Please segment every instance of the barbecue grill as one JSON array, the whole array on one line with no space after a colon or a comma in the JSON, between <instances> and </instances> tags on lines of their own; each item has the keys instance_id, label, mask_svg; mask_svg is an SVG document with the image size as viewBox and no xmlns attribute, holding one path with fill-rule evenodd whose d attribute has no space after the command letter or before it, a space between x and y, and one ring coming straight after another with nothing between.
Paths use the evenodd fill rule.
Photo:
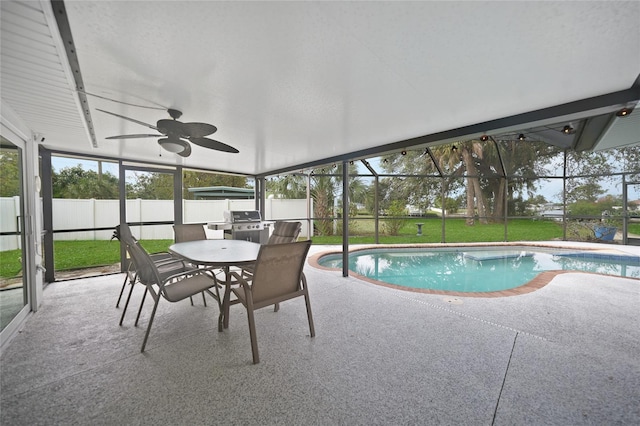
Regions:
<instances>
[{"instance_id":1,"label":"barbecue grill","mask_svg":"<svg viewBox=\"0 0 640 426\"><path fill-rule=\"evenodd\" d=\"M224 222L213 222L208 224L208 228L214 230L224 230L224 239L233 239L250 241L265 244L269 238L269 227L272 222L268 222L262 221L261 216L259 211L223 211Z\"/></svg>"}]
</instances>

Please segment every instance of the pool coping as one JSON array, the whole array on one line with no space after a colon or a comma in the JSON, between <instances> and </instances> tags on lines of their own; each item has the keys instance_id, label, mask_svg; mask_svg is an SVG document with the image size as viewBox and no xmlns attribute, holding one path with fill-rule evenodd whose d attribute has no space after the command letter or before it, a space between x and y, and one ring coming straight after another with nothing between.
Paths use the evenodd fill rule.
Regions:
<instances>
[{"instance_id":1,"label":"pool coping","mask_svg":"<svg viewBox=\"0 0 640 426\"><path fill-rule=\"evenodd\" d=\"M516 296L533 292L549 284L556 276L568 273L577 273L616 277L640 281L639 278L627 277L574 270L559 270L543 271L527 283L511 289L491 292L460 292L430 289L413 288L387 283L366 277L349 270L349 276L372 284L404 291L427 294L454 296L458 297L489 298ZM638 257L616 249L607 247L602 248L574 246L560 246L552 244L525 242L504 242L500 243L436 243L414 244L381 244L361 245L349 249L349 253L366 250L392 248L396 249L409 248L450 248L463 247L467 248L498 247L526 247L565 250L574 250L582 252L590 252L613 258L633 258ZM323 266L319 264L319 258L334 254L341 254L342 250L331 249L311 255L308 259L309 265L317 269L332 271L341 271L341 269Z\"/></svg>"}]
</instances>

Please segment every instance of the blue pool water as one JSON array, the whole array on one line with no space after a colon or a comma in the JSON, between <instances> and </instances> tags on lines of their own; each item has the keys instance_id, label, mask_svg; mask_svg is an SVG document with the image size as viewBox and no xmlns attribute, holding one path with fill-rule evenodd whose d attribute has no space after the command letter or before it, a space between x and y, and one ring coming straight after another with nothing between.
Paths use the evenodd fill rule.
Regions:
<instances>
[{"instance_id":1,"label":"blue pool water","mask_svg":"<svg viewBox=\"0 0 640 426\"><path fill-rule=\"evenodd\" d=\"M488 292L506 290L524 285L543 271L558 270L582 271L627 277L640 278L640 257L633 256L523 247L484 247L482 248L436 249L412 248L391 248L371 249L352 252L349 256L349 270L362 276L387 283L413 288L463 292ZM326 267L342 269L342 254L332 254L319 258L319 264Z\"/></svg>"}]
</instances>

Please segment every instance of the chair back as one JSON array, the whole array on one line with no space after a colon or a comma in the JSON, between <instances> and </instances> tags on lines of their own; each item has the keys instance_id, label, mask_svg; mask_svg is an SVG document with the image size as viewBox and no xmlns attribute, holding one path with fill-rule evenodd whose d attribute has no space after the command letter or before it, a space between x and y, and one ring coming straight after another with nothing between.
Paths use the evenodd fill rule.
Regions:
<instances>
[{"instance_id":1,"label":"chair back","mask_svg":"<svg viewBox=\"0 0 640 426\"><path fill-rule=\"evenodd\" d=\"M125 249L125 253L131 258L131 255L129 247L134 244L137 240L133 235L128 224L123 222L115 227L114 233L111 239L117 238ZM129 278L133 280L135 276L135 263L130 260L125 259L128 264L126 272Z\"/></svg>"},{"instance_id":2,"label":"chair back","mask_svg":"<svg viewBox=\"0 0 640 426\"><path fill-rule=\"evenodd\" d=\"M291 222L279 221L274 224L274 229L267 243L268 244L280 244L293 242L297 241L298 235L300 234L302 226L301 222Z\"/></svg>"},{"instance_id":3,"label":"chair back","mask_svg":"<svg viewBox=\"0 0 640 426\"><path fill-rule=\"evenodd\" d=\"M251 289L253 302L257 304L263 301L295 292L299 290L305 260L312 241L308 240L300 242L266 245L261 246L255 265Z\"/></svg>"},{"instance_id":4,"label":"chair back","mask_svg":"<svg viewBox=\"0 0 640 426\"><path fill-rule=\"evenodd\" d=\"M137 240L131 244L127 244L127 250L134 264L137 277L142 284L156 284L160 285L162 281L158 270L155 264L145 249L140 244Z\"/></svg>"},{"instance_id":5,"label":"chair back","mask_svg":"<svg viewBox=\"0 0 640 426\"><path fill-rule=\"evenodd\" d=\"M203 225L199 224L181 224L173 226L174 230L175 238L176 243L192 241L203 240L207 239L205 231Z\"/></svg>"},{"instance_id":6,"label":"chair back","mask_svg":"<svg viewBox=\"0 0 640 426\"><path fill-rule=\"evenodd\" d=\"M126 244L130 244L137 240L132 236L131 230L128 224L123 222L115 227L114 233L111 239L116 238L120 241Z\"/></svg>"}]
</instances>

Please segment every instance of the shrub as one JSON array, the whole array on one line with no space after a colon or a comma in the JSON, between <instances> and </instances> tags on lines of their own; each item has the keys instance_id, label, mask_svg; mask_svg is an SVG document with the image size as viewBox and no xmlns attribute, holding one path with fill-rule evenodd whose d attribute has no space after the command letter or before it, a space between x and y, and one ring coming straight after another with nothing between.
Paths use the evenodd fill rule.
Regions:
<instances>
[{"instance_id":1,"label":"shrub","mask_svg":"<svg viewBox=\"0 0 640 426\"><path fill-rule=\"evenodd\" d=\"M404 227L407 222L407 218L403 217L407 215L407 211L403 202L397 200L392 202L387 210L388 216L383 220L383 224L387 234L389 235L396 236L399 234L400 229Z\"/></svg>"}]
</instances>

